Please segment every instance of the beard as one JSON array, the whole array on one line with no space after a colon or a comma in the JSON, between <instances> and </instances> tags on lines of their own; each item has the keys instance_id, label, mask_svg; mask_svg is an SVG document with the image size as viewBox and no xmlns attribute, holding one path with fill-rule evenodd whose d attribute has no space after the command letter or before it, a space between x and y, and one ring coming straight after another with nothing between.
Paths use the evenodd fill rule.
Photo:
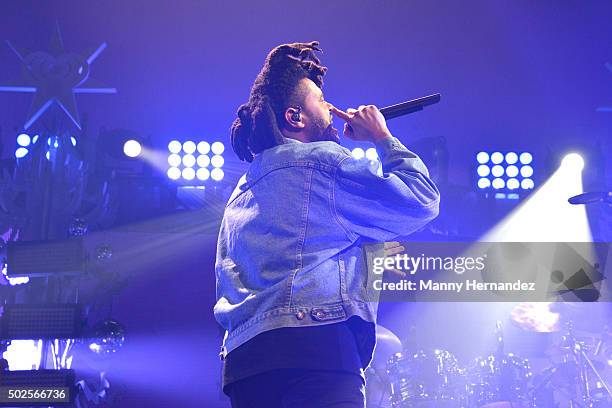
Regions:
<instances>
[{"instance_id":1,"label":"beard","mask_svg":"<svg viewBox=\"0 0 612 408\"><path fill-rule=\"evenodd\" d=\"M314 134L312 139L316 141L331 141L335 142L339 144L340 143L338 131L333 125L332 123L327 124L323 119L322 119L315 121L313 132Z\"/></svg>"}]
</instances>

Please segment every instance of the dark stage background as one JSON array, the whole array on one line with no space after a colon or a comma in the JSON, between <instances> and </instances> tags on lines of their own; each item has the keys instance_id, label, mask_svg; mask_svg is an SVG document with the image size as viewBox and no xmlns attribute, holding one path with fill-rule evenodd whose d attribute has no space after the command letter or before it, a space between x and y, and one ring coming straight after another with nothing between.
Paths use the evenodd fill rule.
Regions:
<instances>
[{"instance_id":1,"label":"dark stage background","mask_svg":"<svg viewBox=\"0 0 612 408\"><path fill-rule=\"evenodd\" d=\"M91 77L119 90L116 95L77 95L79 110L88 117L90 133L95 134L100 127L129 129L151 137L152 147L164 152L169 140L185 138L223 140L229 147L229 128L238 106L245 101L251 84L270 48L281 43L318 40L324 50L323 63L329 67L324 90L327 99L342 109L370 103L382 106L440 91L442 102L417 114L390 122L391 131L410 148L412 142L423 137L445 137L450 157L448 183L458 189L470 189L473 157L478 150L530 151L539 159L553 151L599 144L606 157L612 157L612 113L596 112L597 107L612 106L612 73L604 64L612 60L612 1L382 1L237 2L179 1L0 1L0 38L31 50L45 49L57 21L60 25L66 49L77 52L91 49L106 40L108 47L92 65ZM106 362L75 360L75 367L105 369L118 394L116 407L228 407L219 390L220 362L217 355L222 335L211 314L215 298L213 270L217 217L197 210L180 222L208 225L169 233L166 225L152 220L129 223L103 237L119 252L132 251L116 266L131 278L115 299L111 315L126 326L127 343L116 357ZM473 358L495 318L484 312L486 305L467 305L453 315L441 310L437 318L446 319L446 333L438 333L440 347L464 349L456 354L465 359ZM14 154L15 136L25 121L32 95L1 93L0 120L5 159ZM406 306L401 311L396 304L380 321L404 337L410 325L423 319L424 313L436 309L430 305ZM0 80L19 78L20 64L10 48L0 45ZM473 229L462 230L462 238L473 239L495 223L496 213ZM230 183L246 168L225 152ZM460 205L453 208L447 208L461 218ZM610 160L605 162L606 175L612 174ZM612 185L610 177L598 183Z\"/></svg>"}]
</instances>

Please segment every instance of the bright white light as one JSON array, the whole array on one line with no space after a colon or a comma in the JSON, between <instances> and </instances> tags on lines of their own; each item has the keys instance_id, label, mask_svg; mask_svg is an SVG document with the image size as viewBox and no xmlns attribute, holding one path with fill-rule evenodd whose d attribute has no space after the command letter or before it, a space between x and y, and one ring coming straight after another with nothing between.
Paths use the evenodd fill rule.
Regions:
<instances>
[{"instance_id":1,"label":"bright white light","mask_svg":"<svg viewBox=\"0 0 612 408\"><path fill-rule=\"evenodd\" d=\"M28 154L29 150L23 147L19 147L15 152L15 157L18 158L22 158L26 156Z\"/></svg>"},{"instance_id":2,"label":"bright white light","mask_svg":"<svg viewBox=\"0 0 612 408\"><path fill-rule=\"evenodd\" d=\"M514 307L511 313L511 318L519 327L532 332L538 332L551 333L559 330L559 325L560 315L551 310L554 306L552 302L523 302Z\"/></svg>"},{"instance_id":3,"label":"bright white light","mask_svg":"<svg viewBox=\"0 0 612 408\"><path fill-rule=\"evenodd\" d=\"M51 151L47 151L45 155L46 159L49 160L50 160L51 155L50 152Z\"/></svg>"},{"instance_id":4,"label":"bright white light","mask_svg":"<svg viewBox=\"0 0 612 408\"><path fill-rule=\"evenodd\" d=\"M506 168L506 173L508 177L515 177L518 175L519 171L518 167L514 166L515 165L511 165Z\"/></svg>"},{"instance_id":5,"label":"bright white light","mask_svg":"<svg viewBox=\"0 0 612 408\"><path fill-rule=\"evenodd\" d=\"M489 179L485 178L480 178L478 181L478 187L482 189L485 189L490 187L491 185L491 183Z\"/></svg>"},{"instance_id":6,"label":"bright white light","mask_svg":"<svg viewBox=\"0 0 612 408\"><path fill-rule=\"evenodd\" d=\"M499 178L497 178L493 180L492 185L494 189L502 189L505 187L505 183L503 179Z\"/></svg>"},{"instance_id":7,"label":"bright white light","mask_svg":"<svg viewBox=\"0 0 612 408\"><path fill-rule=\"evenodd\" d=\"M518 189L520 185L519 181L515 178L512 178L507 181L507 188L511 190L513 190Z\"/></svg>"},{"instance_id":8,"label":"bright white light","mask_svg":"<svg viewBox=\"0 0 612 408\"><path fill-rule=\"evenodd\" d=\"M181 157L177 154L170 154L168 157L168 164L173 167L177 167L180 166L181 162Z\"/></svg>"},{"instance_id":9,"label":"bright white light","mask_svg":"<svg viewBox=\"0 0 612 408\"><path fill-rule=\"evenodd\" d=\"M76 147L77 143L77 141L75 137L73 136L70 137L72 145L75 147Z\"/></svg>"},{"instance_id":10,"label":"bright white light","mask_svg":"<svg viewBox=\"0 0 612 408\"><path fill-rule=\"evenodd\" d=\"M477 169L477 172L480 177L485 177L489 175L490 174L490 170L489 166L485 165L479 165Z\"/></svg>"},{"instance_id":11,"label":"bright white light","mask_svg":"<svg viewBox=\"0 0 612 408\"><path fill-rule=\"evenodd\" d=\"M59 147L59 143L58 138L54 136L55 137L49 137L47 140L47 145L50 147L53 139L53 147L57 149Z\"/></svg>"},{"instance_id":12,"label":"bright white light","mask_svg":"<svg viewBox=\"0 0 612 408\"><path fill-rule=\"evenodd\" d=\"M492 175L495 177L499 177L503 176L504 172L504 168L500 165L494 165L492 169Z\"/></svg>"},{"instance_id":13,"label":"bright white light","mask_svg":"<svg viewBox=\"0 0 612 408\"><path fill-rule=\"evenodd\" d=\"M524 165L526 166L522 166L520 172L522 177L523 177L527 178L532 176L534 171L532 167L528 165Z\"/></svg>"},{"instance_id":14,"label":"bright white light","mask_svg":"<svg viewBox=\"0 0 612 408\"><path fill-rule=\"evenodd\" d=\"M21 147L26 147L30 145L31 139L29 135L25 133L24 133L17 135L17 141L18 145L23 146Z\"/></svg>"},{"instance_id":15,"label":"bright white light","mask_svg":"<svg viewBox=\"0 0 612 408\"><path fill-rule=\"evenodd\" d=\"M565 156L562 161L562 166L565 166L569 168L574 171L581 171L584 167L584 160L581 155L580 155L576 153L570 153Z\"/></svg>"},{"instance_id":16,"label":"bright white light","mask_svg":"<svg viewBox=\"0 0 612 408\"><path fill-rule=\"evenodd\" d=\"M181 151L182 147L181 143L180 142L176 140L172 140L168 145L168 149L171 153L176 154L177 154Z\"/></svg>"},{"instance_id":17,"label":"bright white light","mask_svg":"<svg viewBox=\"0 0 612 408\"><path fill-rule=\"evenodd\" d=\"M198 166L202 168L207 167L208 167L210 163L210 159L209 156L205 155L200 155L199 157L198 155L197 162Z\"/></svg>"},{"instance_id":18,"label":"bright white light","mask_svg":"<svg viewBox=\"0 0 612 408\"><path fill-rule=\"evenodd\" d=\"M219 141L212 143L211 149L213 153L213 154L220 155L224 152L224 144L221 142L217 142Z\"/></svg>"},{"instance_id":19,"label":"bright white light","mask_svg":"<svg viewBox=\"0 0 612 408\"><path fill-rule=\"evenodd\" d=\"M38 141L39 137L38 133L36 136L35 134L33 138L32 139L32 144L34 144Z\"/></svg>"},{"instance_id":20,"label":"bright white light","mask_svg":"<svg viewBox=\"0 0 612 408\"><path fill-rule=\"evenodd\" d=\"M125 155L129 157L135 158L135 157L139 156L142 150L141 144L138 141L134 140L129 140L125 142L123 149Z\"/></svg>"},{"instance_id":21,"label":"bright white light","mask_svg":"<svg viewBox=\"0 0 612 408\"><path fill-rule=\"evenodd\" d=\"M14 286L27 283L29 282L29 277L9 277L7 274L7 266L5 263L2 268L2 273L11 286Z\"/></svg>"},{"instance_id":22,"label":"bright white light","mask_svg":"<svg viewBox=\"0 0 612 408\"><path fill-rule=\"evenodd\" d=\"M194 166L196 162L196 158L191 154L186 154L188 155L183 156L182 161L184 166L188 167L192 167Z\"/></svg>"},{"instance_id":23,"label":"bright white light","mask_svg":"<svg viewBox=\"0 0 612 408\"><path fill-rule=\"evenodd\" d=\"M224 162L224 160L222 156L218 155L214 155L211 159L211 164L215 167L219 168L223 166Z\"/></svg>"},{"instance_id":24,"label":"bright white light","mask_svg":"<svg viewBox=\"0 0 612 408\"><path fill-rule=\"evenodd\" d=\"M41 340L12 340L6 351L5 351L3 356L7 360L11 371L18 370L35 370L39 368L40 358L41 358L42 342Z\"/></svg>"},{"instance_id":25,"label":"bright white light","mask_svg":"<svg viewBox=\"0 0 612 408\"><path fill-rule=\"evenodd\" d=\"M518 155L514 152L510 152L506 154L505 158L507 163L510 164L515 164L518 160Z\"/></svg>"},{"instance_id":26,"label":"bright white light","mask_svg":"<svg viewBox=\"0 0 612 408\"><path fill-rule=\"evenodd\" d=\"M534 183L532 179L526 178L521 181L521 188L526 190L535 188L534 187Z\"/></svg>"},{"instance_id":27,"label":"bright white light","mask_svg":"<svg viewBox=\"0 0 612 408\"><path fill-rule=\"evenodd\" d=\"M567 202L568 197L583 193L582 176L579 166L571 165L571 158L570 165L561 165L535 192L534 190L526 200L479 241L488 242L592 242L592 235L590 229L585 207L572 205ZM535 182L530 178L526 178L521 181L521 188L525 190L532 190ZM542 276L547 280L546 284L550 283L550 277ZM590 254L580 254L584 257Z\"/></svg>"},{"instance_id":28,"label":"bright white light","mask_svg":"<svg viewBox=\"0 0 612 408\"><path fill-rule=\"evenodd\" d=\"M363 149L361 148L356 148L352 150L351 155L352 153L353 158L357 159L361 159L365 157L365 153Z\"/></svg>"},{"instance_id":29,"label":"bright white light","mask_svg":"<svg viewBox=\"0 0 612 408\"><path fill-rule=\"evenodd\" d=\"M524 152L520 154L520 162L523 164L529 164L532 162L533 158L534 157L530 154L532 153Z\"/></svg>"},{"instance_id":30,"label":"bright white light","mask_svg":"<svg viewBox=\"0 0 612 408\"><path fill-rule=\"evenodd\" d=\"M192 154L195 152L196 148L196 144L192 141L186 141L182 146L183 151L188 154Z\"/></svg>"},{"instance_id":31,"label":"bright white light","mask_svg":"<svg viewBox=\"0 0 612 408\"><path fill-rule=\"evenodd\" d=\"M179 179L181 175L181 172L179 168L175 167L172 167L168 169L167 174L170 179L175 180Z\"/></svg>"},{"instance_id":32,"label":"bright white light","mask_svg":"<svg viewBox=\"0 0 612 408\"><path fill-rule=\"evenodd\" d=\"M370 160L377 160L378 156L377 152L375 148L368 148L365 152L365 157Z\"/></svg>"},{"instance_id":33,"label":"bright white light","mask_svg":"<svg viewBox=\"0 0 612 408\"><path fill-rule=\"evenodd\" d=\"M499 164L503 161L504 157L504 156L502 153L498 152L493 152L491 156L491 160L493 164Z\"/></svg>"},{"instance_id":34,"label":"bright white light","mask_svg":"<svg viewBox=\"0 0 612 408\"><path fill-rule=\"evenodd\" d=\"M199 168L196 173L196 177L200 180L206 180L210 177L210 173L208 169L204 168Z\"/></svg>"},{"instance_id":35,"label":"bright white light","mask_svg":"<svg viewBox=\"0 0 612 408\"><path fill-rule=\"evenodd\" d=\"M208 154L210 151L210 145L209 143L205 141L202 141L198 143L197 147L197 151L201 154Z\"/></svg>"},{"instance_id":36,"label":"bright white light","mask_svg":"<svg viewBox=\"0 0 612 408\"><path fill-rule=\"evenodd\" d=\"M193 168L189 167L182 170L182 177L186 180L193 180L195 176L195 171Z\"/></svg>"},{"instance_id":37,"label":"bright white light","mask_svg":"<svg viewBox=\"0 0 612 408\"><path fill-rule=\"evenodd\" d=\"M223 179L224 175L224 173L222 169L218 168L214 168L211 172L211 178L216 181L219 181Z\"/></svg>"},{"instance_id":38,"label":"bright white light","mask_svg":"<svg viewBox=\"0 0 612 408\"><path fill-rule=\"evenodd\" d=\"M489 154L486 152L479 152L476 157L479 164L486 164L489 160Z\"/></svg>"}]
</instances>

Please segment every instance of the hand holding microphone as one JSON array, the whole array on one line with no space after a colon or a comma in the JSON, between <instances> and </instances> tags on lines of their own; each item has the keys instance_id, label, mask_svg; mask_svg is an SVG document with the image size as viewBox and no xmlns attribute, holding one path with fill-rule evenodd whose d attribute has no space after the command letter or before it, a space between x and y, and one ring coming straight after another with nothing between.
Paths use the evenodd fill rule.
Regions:
<instances>
[{"instance_id":1,"label":"hand holding microphone","mask_svg":"<svg viewBox=\"0 0 612 408\"><path fill-rule=\"evenodd\" d=\"M344 135L353 140L376 142L392 136L391 135L386 125L386 120L402 116L422 110L427 106L435 104L440 101L440 94L436 93L431 95L385 107L378 109L375 105L360 106L358 110L353 109L349 109L345 112L329 104L331 112L335 115L346 121L344 128Z\"/></svg>"},{"instance_id":2,"label":"hand holding microphone","mask_svg":"<svg viewBox=\"0 0 612 408\"><path fill-rule=\"evenodd\" d=\"M357 141L366 141L376 143L392 136L386 125L386 121L383 115L377 107L373 105L362 105L357 109L347 109L346 113L330 104L330 111L336 116L345 121L343 134L350 139Z\"/></svg>"}]
</instances>

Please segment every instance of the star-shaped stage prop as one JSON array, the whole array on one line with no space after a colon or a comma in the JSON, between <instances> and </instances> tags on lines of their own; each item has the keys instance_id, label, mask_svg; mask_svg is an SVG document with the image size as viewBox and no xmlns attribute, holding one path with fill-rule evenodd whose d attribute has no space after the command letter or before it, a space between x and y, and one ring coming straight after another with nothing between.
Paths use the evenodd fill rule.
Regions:
<instances>
[{"instance_id":1,"label":"star-shaped stage prop","mask_svg":"<svg viewBox=\"0 0 612 408\"><path fill-rule=\"evenodd\" d=\"M55 104L67 115L77 128L81 129L76 103L74 95L78 93L103 94L112 94L118 91L114 88L110 88L99 85L89 78L90 66L106 47L104 42L85 58L77 54L65 52L59 26L56 24L56 29L50 43L48 52L39 51L33 52L17 49L7 40L8 47L16 54L23 66L23 80L12 83L0 84L0 92L10 92L35 93L24 129L29 129L49 108Z\"/></svg>"}]
</instances>

